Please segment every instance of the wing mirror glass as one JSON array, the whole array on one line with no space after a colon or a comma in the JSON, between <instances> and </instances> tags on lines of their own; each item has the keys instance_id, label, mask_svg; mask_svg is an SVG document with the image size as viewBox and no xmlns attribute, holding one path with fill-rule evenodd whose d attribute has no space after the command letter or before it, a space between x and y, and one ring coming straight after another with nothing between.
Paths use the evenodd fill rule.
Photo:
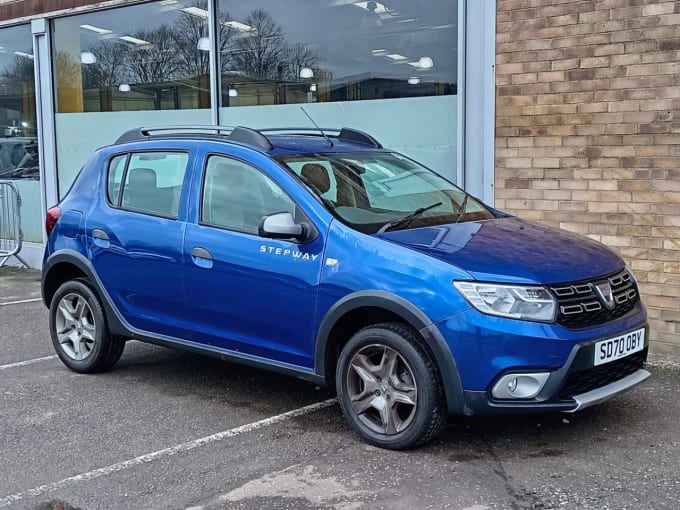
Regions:
<instances>
[{"instance_id":1,"label":"wing mirror glass","mask_svg":"<svg viewBox=\"0 0 680 510\"><path fill-rule=\"evenodd\" d=\"M259 234L264 237L279 239L291 239L289 238L302 239L305 235L305 225L296 223L290 212L283 212L270 215L265 217L262 222L259 229Z\"/></svg>"}]
</instances>

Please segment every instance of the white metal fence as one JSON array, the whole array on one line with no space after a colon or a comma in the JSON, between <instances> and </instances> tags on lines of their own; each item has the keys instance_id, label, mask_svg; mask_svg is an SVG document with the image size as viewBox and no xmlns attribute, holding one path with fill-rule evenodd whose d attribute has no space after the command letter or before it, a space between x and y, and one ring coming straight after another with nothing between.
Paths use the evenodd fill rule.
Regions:
<instances>
[{"instance_id":1,"label":"white metal fence","mask_svg":"<svg viewBox=\"0 0 680 510\"><path fill-rule=\"evenodd\" d=\"M22 265L29 267L26 263L19 255L22 246L23 234L21 227L20 211L21 203L21 197L16 187L11 181L0 181L0 267L4 266L10 258L15 257Z\"/></svg>"}]
</instances>

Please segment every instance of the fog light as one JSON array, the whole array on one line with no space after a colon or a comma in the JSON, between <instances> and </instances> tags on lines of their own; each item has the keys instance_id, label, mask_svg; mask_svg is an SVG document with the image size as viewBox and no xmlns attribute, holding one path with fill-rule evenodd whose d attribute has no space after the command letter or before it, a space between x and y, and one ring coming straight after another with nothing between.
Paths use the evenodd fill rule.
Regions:
<instances>
[{"instance_id":1,"label":"fog light","mask_svg":"<svg viewBox=\"0 0 680 510\"><path fill-rule=\"evenodd\" d=\"M526 399L533 398L539 394L549 377L550 373L513 373L504 375L494 386L492 390L492 397L499 399Z\"/></svg>"}]
</instances>

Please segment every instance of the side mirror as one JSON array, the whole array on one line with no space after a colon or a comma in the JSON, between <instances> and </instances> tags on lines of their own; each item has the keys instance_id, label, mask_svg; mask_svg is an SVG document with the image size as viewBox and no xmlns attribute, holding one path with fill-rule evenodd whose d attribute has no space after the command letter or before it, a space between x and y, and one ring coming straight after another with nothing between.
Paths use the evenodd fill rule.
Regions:
<instances>
[{"instance_id":1,"label":"side mirror","mask_svg":"<svg viewBox=\"0 0 680 510\"><path fill-rule=\"evenodd\" d=\"M277 239L291 239L289 238L302 239L305 235L305 228L303 224L295 223L293 216L288 212L283 212L270 215L265 217L259 227L259 235L265 237Z\"/></svg>"}]
</instances>

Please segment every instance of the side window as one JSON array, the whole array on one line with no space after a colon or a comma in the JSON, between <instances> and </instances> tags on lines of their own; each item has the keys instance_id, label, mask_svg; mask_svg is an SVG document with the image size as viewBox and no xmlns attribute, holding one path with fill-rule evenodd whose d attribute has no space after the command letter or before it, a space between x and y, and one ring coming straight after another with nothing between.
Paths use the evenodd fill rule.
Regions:
<instances>
[{"instance_id":1,"label":"side window","mask_svg":"<svg viewBox=\"0 0 680 510\"><path fill-rule=\"evenodd\" d=\"M178 214L180 196L189 157L187 153L165 152L131 153L125 174L120 205L126 209L176 218ZM115 176L113 180L115 190Z\"/></svg>"},{"instance_id":2,"label":"side window","mask_svg":"<svg viewBox=\"0 0 680 510\"><path fill-rule=\"evenodd\" d=\"M107 196L110 203L114 205L118 205L120 196L121 184L123 177L127 159L127 155L120 155L113 158L110 163L109 167L107 191Z\"/></svg>"},{"instance_id":3,"label":"side window","mask_svg":"<svg viewBox=\"0 0 680 510\"><path fill-rule=\"evenodd\" d=\"M202 198L201 222L211 225L253 234L257 234L260 223L265 216L281 212L289 212L295 216L295 204L279 186L261 172L248 164L229 158L218 156L211 156L208 160L205 173Z\"/></svg>"}]
</instances>

